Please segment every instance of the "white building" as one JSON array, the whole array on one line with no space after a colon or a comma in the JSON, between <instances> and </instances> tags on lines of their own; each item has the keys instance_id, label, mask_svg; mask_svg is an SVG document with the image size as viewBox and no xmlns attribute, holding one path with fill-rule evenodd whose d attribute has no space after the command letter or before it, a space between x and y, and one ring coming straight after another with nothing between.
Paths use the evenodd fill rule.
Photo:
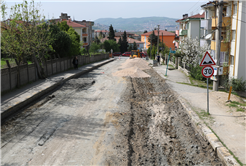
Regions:
<instances>
[{"instance_id":1,"label":"white building","mask_svg":"<svg viewBox=\"0 0 246 166\"><path fill-rule=\"evenodd\" d=\"M238 79L243 78L241 79L246 80L246 25L245 27L246 21L246 2L241 0L242 1L224 1L223 7L222 22L221 40L220 61L220 66L226 66L222 68L226 74L229 74L229 78L233 78ZM214 58L215 56L216 43L215 40L215 30L218 25L218 9L212 1L208 3L201 6L205 11L205 21L201 25L204 31L204 36L211 37L206 41L211 44L211 53ZM201 43L205 42L205 38L201 38Z\"/></svg>"}]
</instances>

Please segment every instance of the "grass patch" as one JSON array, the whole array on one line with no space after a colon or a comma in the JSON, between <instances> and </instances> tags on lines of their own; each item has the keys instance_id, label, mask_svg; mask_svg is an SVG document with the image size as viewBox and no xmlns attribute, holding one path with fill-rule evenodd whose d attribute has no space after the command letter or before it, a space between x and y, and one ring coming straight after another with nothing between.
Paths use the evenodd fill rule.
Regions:
<instances>
[{"instance_id":1,"label":"grass patch","mask_svg":"<svg viewBox=\"0 0 246 166\"><path fill-rule=\"evenodd\" d=\"M226 148L229 152L241 166L243 166L243 163L238 159L239 158L235 156L232 151L228 149L228 148L224 143L213 130L213 129L206 124L209 129L213 132L218 139L223 145L225 148L226 146Z\"/></svg>"},{"instance_id":2,"label":"grass patch","mask_svg":"<svg viewBox=\"0 0 246 166\"><path fill-rule=\"evenodd\" d=\"M190 83L192 84L181 82L177 82L175 83L183 84L191 86L198 87L202 88L207 89L207 86L199 85L194 84ZM212 90L213 88L209 86L209 89Z\"/></svg>"},{"instance_id":3,"label":"grass patch","mask_svg":"<svg viewBox=\"0 0 246 166\"><path fill-rule=\"evenodd\" d=\"M237 108L237 110L235 111L240 112L244 112L246 111L242 108Z\"/></svg>"},{"instance_id":4,"label":"grass patch","mask_svg":"<svg viewBox=\"0 0 246 166\"><path fill-rule=\"evenodd\" d=\"M246 103L242 103L234 101L232 101L228 104L226 105L230 107L230 108L233 107L238 109L235 111L240 112L245 112L245 109L244 109L239 106L246 106Z\"/></svg>"},{"instance_id":5,"label":"grass patch","mask_svg":"<svg viewBox=\"0 0 246 166\"><path fill-rule=\"evenodd\" d=\"M238 107L238 105L234 103L230 103L228 104L227 105L227 106L232 107Z\"/></svg>"},{"instance_id":6,"label":"grass patch","mask_svg":"<svg viewBox=\"0 0 246 166\"><path fill-rule=\"evenodd\" d=\"M200 119L204 121L208 120L210 123L213 123L214 119L209 113L206 112L208 111L202 110L200 111L195 111Z\"/></svg>"},{"instance_id":7,"label":"grass patch","mask_svg":"<svg viewBox=\"0 0 246 166\"><path fill-rule=\"evenodd\" d=\"M6 61L7 60L9 60L10 65L12 66L16 66L15 60L12 58L13 59L9 58L1 58L1 70L3 68L7 68L8 67ZM32 62L30 61L26 61L29 63L27 64L32 64Z\"/></svg>"}]
</instances>

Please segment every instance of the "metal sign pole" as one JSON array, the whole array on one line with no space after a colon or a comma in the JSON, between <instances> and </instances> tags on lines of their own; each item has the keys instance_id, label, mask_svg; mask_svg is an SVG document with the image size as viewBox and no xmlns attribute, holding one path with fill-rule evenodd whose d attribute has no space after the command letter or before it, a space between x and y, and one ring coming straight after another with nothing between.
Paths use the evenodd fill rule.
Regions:
<instances>
[{"instance_id":1,"label":"metal sign pole","mask_svg":"<svg viewBox=\"0 0 246 166\"><path fill-rule=\"evenodd\" d=\"M207 112L209 115L209 87L208 84L209 86L208 81L208 77L207 79Z\"/></svg>"}]
</instances>

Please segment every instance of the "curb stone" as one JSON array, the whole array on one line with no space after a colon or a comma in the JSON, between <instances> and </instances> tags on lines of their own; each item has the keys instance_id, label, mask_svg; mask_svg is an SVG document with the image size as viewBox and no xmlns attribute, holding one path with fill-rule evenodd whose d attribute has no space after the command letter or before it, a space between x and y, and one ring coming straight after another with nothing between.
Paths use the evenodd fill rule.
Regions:
<instances>
[{"instance_id":1,"label":"curb stone","mask_svg":"<svg viewBox=\"0 0 246 166\"><path fill-rule=\"evenodd\" d=\"M203 122L198 116L191 108L187 106L185 99L183 98L168 85L168 82L167 84L168 86L170 91L174 93L177 98L177 99L183 107L186 112L191 119L192 126L194 127L194 128L200 135L204 140L209 142L219 158L220 158L225 165L230 166L241 166L229 152L226 147L224 147L217 137ZM155 70L162 78L166 79L159 73Z\"/></svg>"},{"instance_id":2,"label":"curb stone","mask_svg":"<svg viewBox=\"0 0 246 166\"><path fill-rule=\"evenodd\" d=\"M177 95L177 93L173 91L178 97L179 102L180 102L184 109L188 114L188 115L191 119L192 124L193 126L196 130L202 137L205 140L209 142L217 155L222 161L225 165L230 166L240 166L240 165L229 152L226 147L224 147L215 134L200 120L198 116L191 108L186 105L184 100L181 96Z\"/></svg>"},{"instance_id":3,"label":"curb stone","mask_svg":"<svg viewBox=\"0 0 246 166\"><path fill-rule=\"evenodd\" d=\"M114 61L114 59L109 59L109 60L102 62L95 62L100 64L89 66L91 67L87 67L84 69L82 69L82 71L67 77L67 78L62 77L61 79L52 85L50 86L45 87L45 89L36 91L37 92L33 92L33 94L27 97L22 101L17 101L16 103L12 104L10 102L9 106L8 103L1 105L1 120L5 119L5 118L14 113L18 111L23 107L28 105L29 104L47 93L51 91L60 85L64 83L70 79L79 77L79 76L97 68L112 61Z\"/></svg>"}]
</instances>

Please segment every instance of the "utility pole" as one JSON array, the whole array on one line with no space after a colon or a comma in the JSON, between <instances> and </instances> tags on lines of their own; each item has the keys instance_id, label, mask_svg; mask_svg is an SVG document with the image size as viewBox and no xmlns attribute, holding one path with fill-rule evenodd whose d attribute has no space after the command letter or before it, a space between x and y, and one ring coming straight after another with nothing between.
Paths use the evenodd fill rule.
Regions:
<instances>
[{"instance_id":1,"label":"utility pole","mask_svg":"<svg viewBox=\"0 0 246 166\"><path fill-rule=\"evenodd\" d=\"M158 25L158 34L157 47L157 55L159 55L159 26L161 25Z\"/></svg>"},{"instance_id":2,"label":"utility pole","mask_svg":"<svg viewBox=\"0 0 246 166\"><path fill-rule=\"evenodd\" d=\"M150 58L151 60L151 56L152 46L152 35L150 36L151 40L150 53Z\"/></svg>"},{"instance_id":3,"label":"utility pole","mask_svg":"<svg viewBox=\"0 0 246 166\"><path fill-rule=\"evenodd\" d=\"M220 57L221 41L221 34L222 22L222 18L223 4L223 0L220 0L217 5L218 15L218 23L217 28L215 32L216 47L215 52L215 59L217 60L216 63L217 66L220 66ZM217 81L213 81L213 89L214 91L218 91L219 81L219 76L217 75L215 76L216 80Z\"/></svg>"}]
</instances>

